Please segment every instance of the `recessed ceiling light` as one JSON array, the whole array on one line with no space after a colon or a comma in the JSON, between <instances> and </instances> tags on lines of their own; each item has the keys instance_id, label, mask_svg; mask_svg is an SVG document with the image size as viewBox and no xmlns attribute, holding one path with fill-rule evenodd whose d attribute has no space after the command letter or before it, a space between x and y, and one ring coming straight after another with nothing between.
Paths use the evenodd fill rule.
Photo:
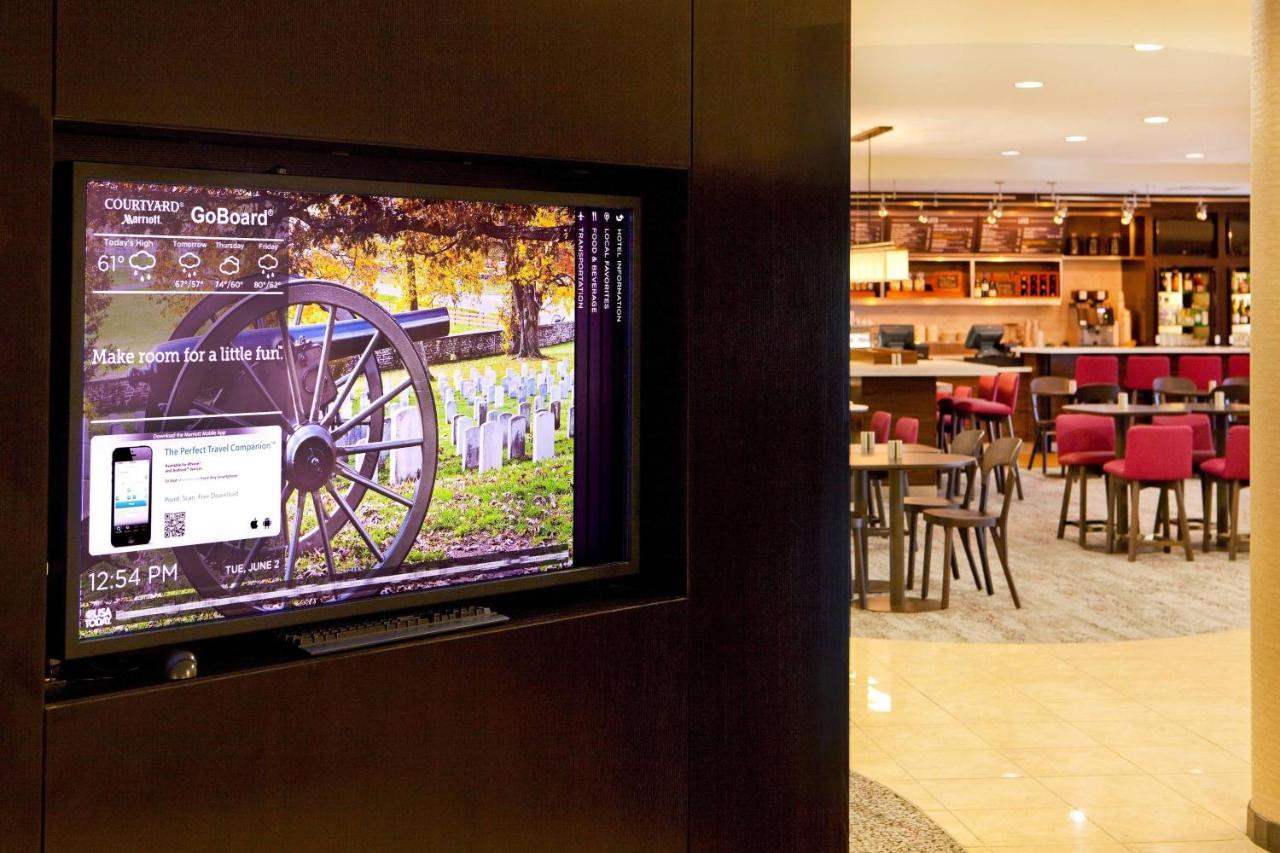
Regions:
<instances>
[{"instance_id":1,"label":"recessed ceiling light","mask_svg":"<svg viewBox=\"0 0 1280 853\"><path fill-rule=\"evenodd\" d=\"M1169 122L1168 116L1154 115L1144 117L1143 121L1148 124L1164 124Z\"/></svg>"},{"instance_id":2,"label":"recessed ceiling light","mask_svg":"<svg viewBox=\"0 0 1280 853\"><path fill-rule=\"evenodd\" d=\"M1084 135L1071 135L1065 137L1065 141L1069 143L1079 143L1087 141L1088 137Z\"/></svg>"},{"instance_id":3,"label":"recessed ceiling light","mask_svg":"<svg viewBox=\"0 0 1280 853\"><path fill-rule=\"evenodd\" d=\"M1156 43L1138 43L1133 45L1133 50L1140 52L1156 52L1164 49L1164 45Z\"/></svg>"},{"instance_id":4,"label":"recessed ceiling light","mask_svg":"<svg viewBox=\"0 0 1280 853\"><path fill-rule=\"evenodd\" d=\"M1026 80L1024 81L1019 81L1014 83L1015 88L1024 89L1038 89L1044 86L1042 81Z\"/></svg>"},{"instance_id":5,"label":"recessed ceiling light","mask_svg":"<svg viewBox=\"0 0 1280 853\"><path fill-rule=\"evenodd\" d=\"M1001 152L1001 155L1007 157L1013 157L1020 156L1021 151L1015 150L1006 150Z\"/></svg>"},{"instance_id":6,"label":"recessed ceiling light","mask_svg":"<svg viewBox=\"0 0 1280 853\"><path fill-rule=\"evenodd\" d=\"M1185 155L1185 159L1203 159L1205 155L1201 152L1190 152Z\"/></svg>"}]
</instances>

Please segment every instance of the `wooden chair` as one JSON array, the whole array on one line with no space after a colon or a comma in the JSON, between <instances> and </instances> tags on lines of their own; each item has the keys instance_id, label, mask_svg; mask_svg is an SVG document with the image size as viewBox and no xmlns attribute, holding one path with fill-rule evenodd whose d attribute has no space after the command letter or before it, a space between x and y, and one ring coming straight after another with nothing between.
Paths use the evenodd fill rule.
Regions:
<instances>
[{"instance_id":1,"label":"wooden chair","mask_svg":"<svg viewBox=\"0 0 1280 853\"><path fill-rule=\"evenodd\" d=\"M1091 383L1093 384L1078 385L1073 397L1075 402L1081 404L1108 404L1117 402L1120 388L1117 384L1105 383Z\"/></svg>"},{"instance_id":2,"label":"wooden chair","mask_svg":"<svg viewBox=\"0 0 1280 853\"><path fill-rule=\"evenodd\" d=\"M1198 390L1195 382L1188 378L1180 376L1166 376L1154 379L1152 385L1154 400L1156 404L1183 402L1188 399L1196 398Z\"/></svg>"},{"instance_id":3,"label":"wooden chair","mask_svg":"<svg viewBox=\"0 0 1280 853\"><path fill-rule=\"evenodd\" d=\"M943 477L941 494L934 496L907 496L904 501L908 533L908 567L906 589L914 588L915 562L918 538L919 515L930 509L955 508L960 506L960 470L950 468ZM983 430L973 429L962 432L952 441L949 453L979 457L984 435ZM967 532L962 530L962 541L975 582L980 590L983 586L978 575ZM963 470L966 481L965 495L971 495L974 477L973 468L969 466ZM958 578L958 567L954 558L950 570Z\"/></svg>"},{"instance_id":4,"label":"wooden chair","mask_svg":"<svg viewBox=\"0 0 1280 853\"><path fill-rule=\"evenodd\" d=\"M924 567L922 581L922 598L927 597L933 527L943 527L943 569L942 607L949 606L951 572L945 569L951 564L953 552L951 532L956 529L974 530L976 537L988 595L994 595L985 535L990 531L1015 607L1022 607L1008 562L1008 520L1014 492L1018 453L1022 443L1018 437L1008 436L994 440L981 457L981 487L977 509L971 508L972 489L966 497L965 506L958 508L929 509L924 514L926 525ZM992 472L1003 471L1003 494L999 513L988 512Z\"/></svg>"},{"instance_id":5,"label":"wooden chair","mask_svg":"<svg viewBox=\"0 0 1280 853\"><path fill-rule=\"evenodd\" d=\"M1027 470L1032 470L1037 453L1041 455L1042 473L1047 475L1047 462L1050 444L1056 441L1055 416L1053 404L1056 397L1066 397L1070 394L1071 381L1064 377L1054 376L1043 376L1032 379L1030 386L1031 413L1034 421L1034 434L1031 453L1027 465Z\"/></svg>"},{"instance_id":6,"label":"wooden chair","mask_svg":"<svg viewBox=\"0 0 1280 853\"><path fill-rule=\"evenodd\" d=\"M1250 383L1248 377L1227 377L1219 388L1224 394L1229 403L1250 404Z\"/></svg>"}]
</instances>

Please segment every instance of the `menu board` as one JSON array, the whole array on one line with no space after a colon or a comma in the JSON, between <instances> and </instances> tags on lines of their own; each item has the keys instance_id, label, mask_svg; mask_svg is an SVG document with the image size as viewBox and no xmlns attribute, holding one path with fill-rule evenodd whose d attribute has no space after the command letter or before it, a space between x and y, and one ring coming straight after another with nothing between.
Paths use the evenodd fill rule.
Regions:
<instances>
[{"instance_id":1,"label":"menu board","mask_svg":"<svg viewBox=\"0 0 1280 853\"><path fill-rule=\"evenodd\" d=\"M1055 223L1050 219L1028 219L1021 226L1020 252L1025 253L1060 254L1063 248L1064 226Z\"/></svg>"},{"instance_id":2,"label":"menu board","mask_svg":"<svg viewBox=\"0 0 1280 853\"><path fill-rule=\"evenodd\" d=\"M973 251L974 238L976 222L976 218L950 218L938 217L933 222L928 244L930 253L968 253Z\"/></svg>"},{"instance_id":3,"label":"menu board","mask_svg":"<svg viewBox=\"0 0 1280 853\"><path fill-rule=\"evenodd\" d=\"M890 239L898 248L905 248L912 252L925 252L928 245L929 225L914 219L907 219L895 218L890 220Z\"/></svg>"},{"instance_id":4,"label":"menu board","mask_svg":"<svg viewBox=\"0 0 1280 853\"><path fill-rule=\"evenodd\" d=\"M983 253L1016 254L1019 250L1021 228L1017 222L1000 219L994 224L984 221L981 228L978 251Z\"/></svg>"},{"instance_id":5,"label":"menu board","mask_svg":"<svg viewBox=\"0 0 1280 853\"><path fill-rule=\"evenodd\" d=\"M851 241L854 245L859 244L880 242L884 240L884 220L877 216L851 219Z\"/></svg>"}]
</instances>

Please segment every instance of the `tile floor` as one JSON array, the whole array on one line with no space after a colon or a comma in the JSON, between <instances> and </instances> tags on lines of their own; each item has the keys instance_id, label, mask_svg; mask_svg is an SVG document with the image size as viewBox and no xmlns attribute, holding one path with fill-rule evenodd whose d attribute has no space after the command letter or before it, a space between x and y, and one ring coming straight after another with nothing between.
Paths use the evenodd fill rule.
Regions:
<instances>
[{"instance_id":1,"label":"tile floor","mask_svg":"<svg viewBox=\"0 0 1280 853\"><path fill-rule=\"evenodd\" d=\"M1247 630L1187 637L1124 642L1041 645L936 643L851 639L851 767L916 803L970 851L1122 853L1251 853L1256 850L1243 835L1249 788L1249 642Z\"/></svg>"}]
</instances>

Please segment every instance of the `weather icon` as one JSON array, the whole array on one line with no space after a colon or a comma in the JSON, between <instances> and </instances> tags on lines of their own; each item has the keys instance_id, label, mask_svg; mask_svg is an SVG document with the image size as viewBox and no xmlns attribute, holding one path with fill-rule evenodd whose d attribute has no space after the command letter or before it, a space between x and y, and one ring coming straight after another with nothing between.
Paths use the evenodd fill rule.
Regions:
<instances>
[{"instance_id":1,"label":"weather icon","mask_svg":"<svg viewBox=\"0 0 1280 853\"><path fill-rule=\"evenodd\" d=\"M219 267L220 272L227 276L231 276L238 275L240 271L240 262L238 256L227 256L221 263Z\"/></svg>"},{"instance_id":2,"label":"weather icon","mask_svg":"<svg viewBox=\"0 0 1280 853\"><path fill-rule=\"evenodd\" d=\"M199 266L201 262L200 256L192 252L187 252L178 257L178 262L181 267L186 270L191 270Z\"/></svg>"},{"instance_id":3,"label":"weather icon","mask_svg":"<svg viewBox=\"0 0 1280 853\"><path fill-rule=\"evenodd\" d=\"M274 270L278 267L279 262L276 256L272 254L265 254L260 256L257 262L261 270L268 272Z\"/></svg>"},{"instance_id":4,"label":"weather icon","mask_svg":"<svg viewBox=\"0 0 1280 853\"><path fill-rule=\"evenodd\" d=\"M130 267L138 271L145 271L154 268L156 264L156 259L154 255L145 250L139 250L131 255L128 260Z\"/></svg>"}]
</instances>

